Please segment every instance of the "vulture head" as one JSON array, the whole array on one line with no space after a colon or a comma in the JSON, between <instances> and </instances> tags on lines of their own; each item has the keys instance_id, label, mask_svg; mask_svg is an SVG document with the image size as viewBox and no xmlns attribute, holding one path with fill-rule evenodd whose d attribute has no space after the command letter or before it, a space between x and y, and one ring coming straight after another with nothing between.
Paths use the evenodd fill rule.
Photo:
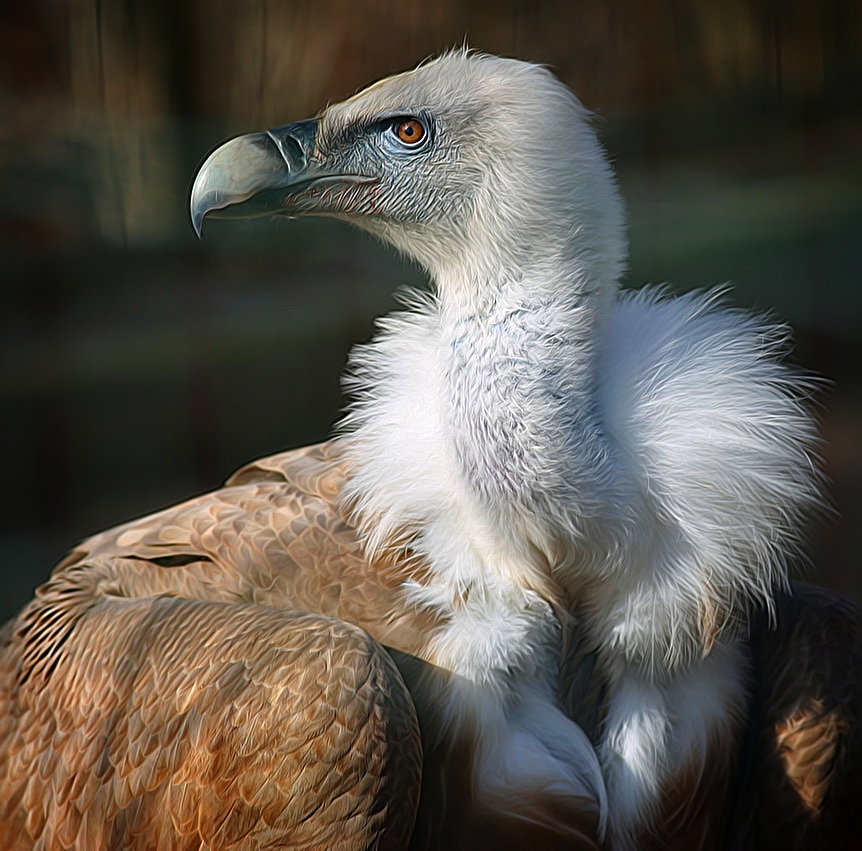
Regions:
<instances>
[{"instance_id":1,"label":"vulture head","mask_svg":"<svg viewBox=\"0 0 862 851\"><path fill-rule=\"evenodd\" d=\"M192 220L199 234L205 215L241 219L263 215L326 215L349 221L377 235L426 268L442 292L455 289L471 305L500 283L500 269L542 272L535 264L570 269L569 285L612 292L625 258L622 208L613 177L585 110L570 91L543 67L508 59L460 51L448 53L411 71L378 82L343 103L328 107L316 118L236 138L217 148L201 166L191 193Z\"/></svg>"}]
</instances>

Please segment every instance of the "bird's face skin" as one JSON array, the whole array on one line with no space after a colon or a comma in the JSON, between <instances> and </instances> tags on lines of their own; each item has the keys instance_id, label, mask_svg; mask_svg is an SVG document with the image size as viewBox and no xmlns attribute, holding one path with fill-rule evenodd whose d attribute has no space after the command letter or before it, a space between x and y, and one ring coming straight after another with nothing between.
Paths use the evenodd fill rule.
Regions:
<instances>
[{"instance_id":1,"label":"bird's face skin","mask_svg":"<svg viewBox=\"0 0 862 851\"><path fill-rule=\"evenodd\" d=\"M449 53L416 69L376 83L345 102L328 107L318 118L231 140L212 153L196 175L191 194L192 219L198 233L206 214L235 218L274 215L324 214L349 221L374 233L426 267L438 282L457 266L460 279L488 278L491 267L526 268L528 257L540 254L562 265L579 251L593 263L597 257L608 261L610 276L615 279L624 252L621 209L611 174L584 111L570 91L539 65L462 52Z\"/></svg>"}]
</instances>

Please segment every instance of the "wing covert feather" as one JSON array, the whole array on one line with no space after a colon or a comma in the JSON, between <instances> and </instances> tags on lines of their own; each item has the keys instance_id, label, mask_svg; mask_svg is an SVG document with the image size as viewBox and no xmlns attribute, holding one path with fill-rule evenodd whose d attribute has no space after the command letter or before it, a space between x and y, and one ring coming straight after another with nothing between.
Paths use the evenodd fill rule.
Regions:
<instances>
[{"instance_id":1,"label":"wing covert feather","mask_svg":"<svg viewBox=\"0 0 862 851\"><path fill-rule=\"evenodd\" d=\"M291 848L403 848L408 840L417 806L421 749L414 705L398 670L376 638L415 654L427 640L430 620L402 600L400 585L413 569L409 556L371 563L337 500L346 473L335 444L285 453L244 468L219 490L93 536L68 555L21 614L0 635L0 846L28 848L258 848L287 843Z\"/></svg>"},{"instance_id":2,"label":"wing covert feather","mask_svg":"<svg viewBox=\"0 0 862 851\"><path fill-rule=\"evenodd\" d=\"M338 500L347 473L337 441L261 459L237 471L223 488L99 534L82 543L56 570L92 564L110 565L121 595L129 597L166 594L192 599L244 602L325 614L360 626L382 643L420 656L436 623L431 615L405 603L400 584L419 573L419 565L404 551L388 559L370 560Z\"/></svg>"},{"instance_id":3,"label":"wing covert feather","mask_svg":"<svg viewBox=\"0 0 862 851\"><path fill-rule=\"evenodd\" d=\"M739 795L742 804L739 831L750 838L750 847L760 849L793 849L854 847L862 830L862 731L858 725L862 712L862 609L850 600L825 589L794 582L793 593L778 598L775 628L763 630L756 644L754 667L754 704L752 716L757 731L750 774Z\"/></svg>"},{"instance_id":4,"label":"wing covert feather","mask_svg":"<svg viewBox=\"0 0 862 851\"><path fill-rule=\"evenodd\" d=\"M89 848L252 849L282 845L298 849L403 848L410 834L418 798L421 748L412 700L388 653L360 629L329 618L256 606L159 598L129 600L110 598L82 606L57 662L48 673L22 680L23 655L5 652L0 681L0 833L4 847L56 849ZM6 645L20 640L7 629Z\"/></svg>"}]
</instances>

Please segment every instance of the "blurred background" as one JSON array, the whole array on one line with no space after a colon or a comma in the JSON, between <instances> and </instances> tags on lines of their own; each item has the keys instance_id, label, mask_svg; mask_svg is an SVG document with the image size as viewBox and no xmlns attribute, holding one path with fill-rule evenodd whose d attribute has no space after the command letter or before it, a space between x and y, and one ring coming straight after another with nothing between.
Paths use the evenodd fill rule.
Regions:
<instances>
[{"instance_id":1,"label":"blurred background","mask_svg":"<svg viewBox=\"0 0 862 851\"><path fill-rule=\"evenodd\" d=\"M249 459L327 437L343 403L338 379L350 344L370 336L374 317L391 308L394 288L423 281L421 272L358 232L333 222L208 222L203 242L194 240L186 214L189 180L202 157L226 136L304 118L372 81L464 41L481 50L547 63L595 111L629 206L632 247L627 286L666 281L679 291L732 280L734 302L772 310L795 326L795 362L833 381L821 394L826 461L838 516L812 530L814 579L862 599L862 377L860 373L862 301L862 4L839 0L529 0L33 0L0 4L0 426L3 508L0 518L0 619L15 613L70 545L90 533L219 485L230 471Z\"/></svg>"}]
</instances>

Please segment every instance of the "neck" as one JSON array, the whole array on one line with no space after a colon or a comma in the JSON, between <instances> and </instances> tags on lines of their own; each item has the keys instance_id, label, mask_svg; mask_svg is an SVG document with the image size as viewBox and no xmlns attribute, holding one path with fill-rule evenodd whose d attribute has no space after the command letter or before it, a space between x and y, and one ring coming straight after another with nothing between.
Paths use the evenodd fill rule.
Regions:
<instances>
[{"instance_id":1,"label":"neck","mask_svg":"<svg viewBox=\"0 0 862 851\"><path fill-rule=\"evenodd\" d=\"M501 516L503 527L511 529L512 517L527 517L546 529L537 543L546 550L563 515L593 516L607 470L602 462L606 455L594 417L594 345L596 325L602 321L602 307L576 256L555 256L539 247L517 262L475 263L449 271L438 278L442 407L448 429L448 445L466 487L490 513Z\"/></svg>"},{"instance_id":2,"label":"neck","mask_svg":"<svg viewBox=\"0 0 862 851\"><path fill-rule=\"evenodd\" d=\"M753 318L717 308L712 298L696 294L670 301L650 290L605 304L600 293L612 291L613 276L596 275L599 261L537 241L534 250L504 257L491 247L470 255L470 262L434 269L438 293L415 301L413 311L388 319L379 338L356 353L353 364L359 399L349 421L355 473L350 488L371 549L407 539L429 571L407 588L413 604L432 607L446 626L431 638L426 658L493 695L501 714L531 680L552 695L555 667L546 650L558 644L553 608L557 580L576 596L584 617L580 632L599 653L599 669L609 681L607 727L601 749L624 848L656 804L661 790L687 764L700 772L711 738L730 728L743 693L732 633L753 599L770 605L772 586L783 580L786 557L796 549L802 519L819 502L812 421L789 387L805 386L774 359L778 329Z\"/></svg>"},{"instance_id":3,"label":"neck","mask_svg":"<svg viewBox=\"0 0 862 851\"><path fill-rule=\"evenodd\" d=\"M583 524L600 522L613 500L607 491L613 480L605 440L595 420L593 339L606 310L595 293L613 286L591 280L586 263L561 239L547 240L516 257L502 256L495 247L471 252L469 261L435 269L437 295L415 299L409 312L386 319L382 335L354 353L352 384L359 398L346 424L352 433L356 474L350 493L372 549L410 537L428 561L442 564L460 551L476 557L469 570L441 568L439 586L460 589L473 580L488 589L507 583L514 589L533 589L554 602L556 578L551 575L571 541L596 538Z\"/></svg>"},{"instance_id":4,"label":"neck","mask_svg":"<svg viewBox=\"0 0 862 851\"><path fill-rule=\"evenodd\" d=\"M476 264L439 277L436 296L416 296L411 311L385 319L382 332L372 343L355 351L351 362L357 402L346 424L351 433L346 448L354 470L347 490L369 550L408 545L424 568L402 583L409 607L430 609L441 628L429 635L423 658L453 674L441 711L445 720L481 733L481 756L474 767L476 788L493 796L502 776L507 795L526 784L575 793L585 777L600 799L602 782L584 734L554 706L559 653L559 620L565 604L552 573L554 548L538 525L551 515L550 501L575 486L568 469L557 470L557 461L568 456L560 436L572 433L571 400L588 399L590 350L583 342L595 317L588 299L570 296L564 287L550 287L531 266L515 279L499 268L483 280L484 296L467 298L469 277L481 268ZM518 759L524 741L536 766L526 780Z\"/></svg>"}]
</instances>

